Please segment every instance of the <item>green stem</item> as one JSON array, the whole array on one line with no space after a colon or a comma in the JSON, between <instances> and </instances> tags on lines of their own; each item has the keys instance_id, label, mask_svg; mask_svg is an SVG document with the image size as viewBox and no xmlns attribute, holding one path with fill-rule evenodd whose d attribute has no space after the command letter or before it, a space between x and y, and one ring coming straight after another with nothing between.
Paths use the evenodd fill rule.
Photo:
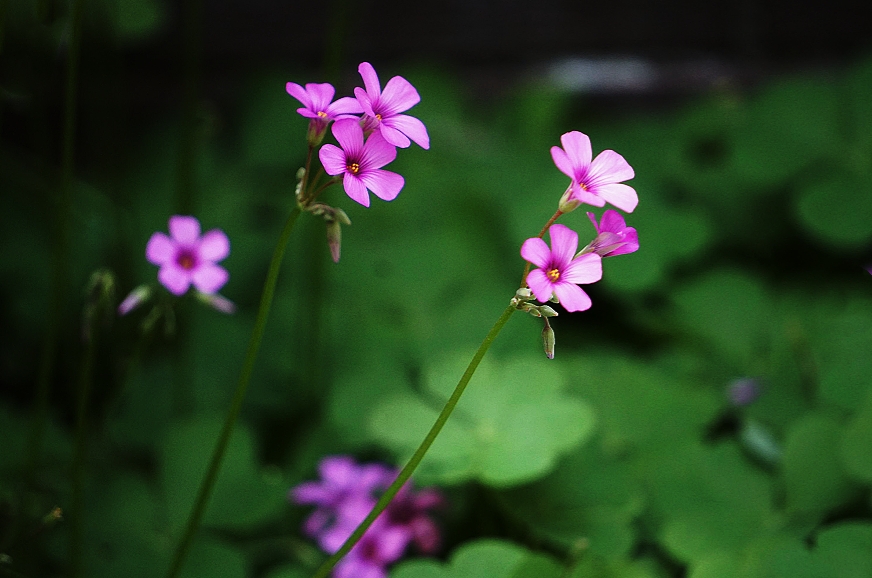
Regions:
<instances>
[{"instance_id":1,"label":"green stem","mask_svg":"<svg viewBox=\"0 0 872 578\"><path fill-rule=\"evenodd\" d=\"M499 333L516 310L514 306L509 305L490 330L474 355L467 368L430 430L407 464L403 468L396 479L382 496L369 514L345 542L340 549L322 564L312 578L325 578L332 569L355 545L379 515L383 512L400 489L408 480L416 469L435 440L451 414L482 359Z\"/></svg>"},{"instance_id":2,"label":"green stem","mask_svg":"<svg viewBox=\"0 0 872 578\"><path fill-rule=\"evenodd\" d=\"M196 500L184 533L177 546L168 577L173 578L179 575L192 542L204 514L221 466L234 427L242 406L265 329L267 319L273 298L283 256L296 220L301 212L300 206L295 206L288 218L272 256L253 330L250 339L243 366L232 402L214 449L208 469L201 483Z\"/></svg>"}]
</instances>

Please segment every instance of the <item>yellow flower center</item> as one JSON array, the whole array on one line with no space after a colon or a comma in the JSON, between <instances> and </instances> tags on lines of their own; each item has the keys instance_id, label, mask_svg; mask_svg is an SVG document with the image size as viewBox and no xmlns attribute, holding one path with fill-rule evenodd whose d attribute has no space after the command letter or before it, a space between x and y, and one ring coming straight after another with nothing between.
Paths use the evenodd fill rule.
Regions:
<instances>
[{"instance_id":1,"label":"yellow flower center","mask_svg":"<svg viewBox=\"0 0 872 578\"><path fill-rule=\"evenodd\" d=\"M360 169L360 164L356 162L353 162L347 165L347 169L350 173L355 175L359 173Z\"/></svg>"},{"instance_id":2,"label":"yellow flower center","mask_svg":"<svg viewBox=\"0 0 872 578\"><path fill-rule=\"evenodd\" d=\"M380 114L376 114L375 116L376 120L381 121L382 119L382 115Z\"/></svg>"},{"instance_id":3,"label":"yellow flower center","mask_svg":"<svg viewBox=\"0 0 872 578\"><path fill-rule=\"evenodd\" d=\"M553 268L549 270L548 270L546 274L549 279L553 282L556 282L560 277L560 273L558 269L557 268Z\"/></svg>"},{"instance_id":4,"label":"yellow flower center","mask_svg":"<svg viewBox=\"0 0 872 578\"><path fill-rule=\"evenodd\" d=\"M327 114L326 112L322 111L318 111L317 114L317 116L323 119L326 119L328 115Z\"/></svg>"}]
</instances>

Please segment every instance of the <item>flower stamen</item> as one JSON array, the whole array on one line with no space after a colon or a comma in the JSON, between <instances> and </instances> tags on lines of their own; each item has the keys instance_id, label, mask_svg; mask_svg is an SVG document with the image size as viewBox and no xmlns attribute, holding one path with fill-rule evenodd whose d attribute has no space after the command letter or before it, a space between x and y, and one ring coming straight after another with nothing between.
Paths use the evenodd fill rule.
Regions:
<instances>
[{"instance_id":1,"label":"flower stamen","mask_svg":"<svg viewBox=\"0 0 872 578\"><path fill-rule=\"evenodd\" d=\"M546 274L549 279L553 282L557 282L560 277L560 272L557 268L553 268L549 270L548 270Z\"/></svg>"},{"instance_id":2,"label":"flower stamen","mask_svg":"<svg viewBox=\"0 0 872 578\"><path fill-rule=\"evenodd\" d=\"M356 162L353 162L346 165L347 170L351 173L355 175L357 175L360 171L360 164Z\"/></svg>"}]
</instances>

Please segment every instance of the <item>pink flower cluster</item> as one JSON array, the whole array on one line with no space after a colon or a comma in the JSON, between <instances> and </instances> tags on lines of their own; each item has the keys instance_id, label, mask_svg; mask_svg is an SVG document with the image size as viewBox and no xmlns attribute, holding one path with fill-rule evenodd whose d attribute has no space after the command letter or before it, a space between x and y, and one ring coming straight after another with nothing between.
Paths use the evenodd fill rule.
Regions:
<instances>
[{"instance_id":1,"label":"pink flower cluster","mask_svg":"<svg viewBox=\"0 0 872 578\"><path fill-rule=\"evenodd\" d=\"M521 256L537 268L527 273L526 282L536 299L544 303L555 297L567 311L582 311L591 307L591 299L578 285L593 283L602 278L601 258L636 252L639 247L637 232L634 228L626 226L624 218L616 211L609 209L604 212L599 223L593 213L587 213L596 231L596 237L577 254L579 234L562 224L551 225L548 230L551 241L551 248L539 237L527 239L521 247ZM572 179L560 202L557 216L573 210L582 202L599 208L609 203L627 212L632 212L638 204L636 190L621 182L633 178L634 171L622 156L611 150L602 151L593 161L589 137L577 131L572 131L561 136L562 147L552 146L551 154L557 168Z\"/></svg>"},{"instance_id":2,"label":"pink flower cluster","mask_svg":"<svg viewBox=\"0 0 872 578\"><path fill-rule=\"evenodd\" d=\"M288 496L294 503L317 506L304 523L304 530L327 553L334 554L373 508L379 495L389 487L399 472L380 463L358 464L350 456L327 456L319 464L320 481L305 482L291 489ZM386 509L375 521L362 538L336 566L333 574L335 578L385 578L387 566L400 558L410 543L423 553L434 553L440 545L439 530L426 512L443 504L442 495L435 489L425 489L415 492L407 482L399 491Z\"/></svg>"},{"instance_id":3,"label":"pink flower cluster","mask_svg":"<svg viewBox=\"0 0 872 578\"><path fill-rule=\"evenodd\" d=\"M408 81L399 76L392 77L382 91L378 76L370 63L364 61L358 69L366 88L354 88L355 98L345 97L332 101L336 89L328 83L308 83L304 87L292 82L287 82L286 91L304 105L296 111L310 120L308 139L312 147L320 144L328 126L332 122L332 132L340 146L325 143L319 151L319 157L326 172L332 176L342 175L344 189L350 198L364 206L370 206L369 191L385 201L394 200L404 185L403 176L382 168L396 159L396 148L407 148L413 141L424 149L429 149L429 137L425 126L419 119L402 113L421 101L418 92Z\"/></svg>"}]
</instances>

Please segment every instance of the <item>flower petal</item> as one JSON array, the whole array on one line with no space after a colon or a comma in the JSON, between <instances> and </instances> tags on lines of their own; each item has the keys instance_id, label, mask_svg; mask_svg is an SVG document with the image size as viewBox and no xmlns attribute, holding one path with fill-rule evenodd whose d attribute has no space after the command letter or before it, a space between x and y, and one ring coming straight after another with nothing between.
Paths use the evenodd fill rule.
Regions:
<instances>
[{"instance_id":1,"label":"flower petal","mask_svg":"<svg viewBox=\"0 0 872 578\"><path fill-rule=\"evenodd\" d=\"M381 93L380 83L373 66L369 62L364 62L359 65L358 71L362 78L363 79L367 94L369 95L370 99L374 101L378 99Z\"/></svg>"},{"instance_id":2,"label":"flower petal","mask_svg":"<svg viewBox=\"0 0 872 578\"><path fill-rule=\"evenodd\" d=\"M424 149L429 149L430 144L428 134L424 123L417 118L407 115L395 115L382 122L382 128L386 125L390 127L398 130Z\"/></svg>"},{"instance_id":3,"label":"flower petal","mask_svg":"<svg viewBox=\"0 0 872 578\"><path fill-rule=\"evenodd\" d=\"M150 238L146 247L146 257L149 262L156 265L163 265L175 259L176 253L176 245L166 234L159 232L154 232Z\"/></svg>"},{"instance_id":4,"label":"flower petal","mask_svg":"<svg viewBox=\"0 0 872 578\"><path fill-rule=\"evenodd\" d=\"M304 482L294 487L290 492L290 497L295 504L311 504L323 506L331 505L335 494L323 484L320 482L311 481Z\"/></svg>"},{"instance_id":5,"label":"flower petal","mask_svg":"<svg viewBox=\"0 0 872 578\"><path fill-rule=\"evenodd\" d=\"M332 131L334 136L347 156L356 159L359 155L364 145L364 139L363 130L358 121L351 119L341 119L333 123Z\"/></svg>"},{"instance_id":6,"label":"flower petal","mask_svg":"<svg viewBox=\"0 0 872 578\"><path fill-rule=\"evenodd\" d=\"M576 177L574 166L564 150L557 146L552 146L551 151L552 158L555 164L560 171L575 181Z\"/></svg>"},{"instance_id":7,"label":"flower petal","mask_svg":"<svg viewBox=\"0 0 872 578\"><path fill-rule=\"evenodd\" d=\"M171 238L176 242L188 245L193 245L198 241L200 234L200 225L198 220L191 216L181 216L178 215L170 217L168 224Z\"/></svg>"},{"instance_id":8,"label":"flower petal","mask_svg":"<svg viewBox=\"0 0 872 578\"><path fill-rule=\"evenodd\" d=\"M605 231L616 233L621 233L626 227L626 223L623 217L616 210L608 209L603 214L601 220L601 226L598 230L598 232Z\"/></svg>"},{"instance_id":9,"label":"flower petal","mask_svg":"<svg viewBox=\"0 0 872 578\"><path fill-rule=\"evenodd\" d=\"M205 233L200 240L199 249L199 254L202 259L214 262L222 260L229 255L230 247L229 240L226 234L220 229L214 229Z\"/></svg>"},{"instance_id":10,"label":"flower petal","mask_svg":"<svg viewBox=\"0 0 872 578\"><path fill-rule=\"evenodd\" d=\"M601 230L600 226L597 221L595 214L591 212L586 213L589 219L592 223L598 235L600 233L602 229Z\"/></svg>"},{"instance_id":11,"label":"flower petal","mask_svg":"<svg viewBox=\"0 0 872 578\"><path fill-rule=\"evenodd\" d=\"M387 142L396 147L403 148L409 147L411 143L410 139L399 130L388 125L384 122L380 122L378 126L378 132Z\"/></svg>"},{"instance_id":12,"label":"flower petal","mask_svg":"<svg viewBox=\"0 0 872 578\"><path fill-rule=\"evenodd\" d=\"M363 113L363 108L356 98L349 97L342 97L331 104L326 111L331 118L339 119L348 114L359 114Z\"/></svg>"},{"instance_id":13,"label":"flower petal","mask_svg":"<svg viewBox=\"0 0 872 578\"><path fill-rule=\"evenodd\" d=\"M312 101L305 89L298 84L289 81L286 85L286 92L293 97L302 103L306 109L312 109Z\"/></svg>"},{"instance_id":14,"label":"flower petal","mask_svg":"<svg viewBox=\"0 0 872 578\"><path fill-rule=\"evenodd\" d=\"M591 164L592 152L590 140L588 136L578 131L572 131L561 135L561 142L565 151L573 166L575 171L588 167Z\"/></svg>"},{"instance_id":15,"label":"flower petal","mask_svg":"<svg viewBox=\"0 0 872 578\"><path fill-rule=\"evenodd\" d=\"M522 245L520 253L525 260L540 268L547 268L551 263L551 251L545 242L539 238L528 238Z\"/></svg>"},{"instance_id":16,"label":"flower petal","mask_svg":"<svg viewBox=\"0 0 872 578\"><path fill-rule=\"evenodd\" d=\"M372 133L363 146L359 158L362 173L375 169L379 169L396 159L397 153L395 146L387 142L379 132Z\"/></svg>"},{"instance_id":17,"label":"flower petal","mask_svg":"<svg viewBox=\"0 0 872 578\"><path fill-rule=\"evenodd\" d=\"M339 175L347 171L346 160L346 155L344 151L335 145L329 144L324 144L319 151L319 158L324 168L326 173L332 176Z\"/></svg>"},{"instance_id":18,"label":"flower petal","mask_svg":"<svg viewBox=\"0 0 872 578\"><path fill-rule=\"evenodd\" d=\"M223 267L207 262L201 264L192 271L191 278L194 285L200 292L208 295L216 292L225 285L229 278L229 274Z\"/></svg>"},{"instance_id":19,"label":"flower petal","mask_svg":"<svg viewBox=\"0 0 872 578\"><path fill-rule=\"evenodd\" d=\"M613 184L601 185L592 190L598 197L605 201L626 212L631 213L636 207L638 203L638 197L634 189L628 185L615 183ZM584 201L590 204L595 204L588 201ZM604 206L602 204L594 206Z\"/></svg>"},{"instance_id":20,"label":"flower petal","mask_svg":"<svg viewBox=\"0 0 872 578\"><path fill-rule=\"evenodd\" d=\"M348 172L346 172L343 179L343 186L346 193L351 199L366 207L370 207L370 201L367 189L360 177L353 175Z\"/></svg>"},{"instance_id":21,"label":"flower petal","mask_svg":"<svg viewBox=\"0 0 872 578\"><path fill-rule=\"evenodd\" d=\"M571 197L582 203L597 207L601 207L605 205L605 200L592 192L585 190L576 184L573 189Z\"/></svg>"},{"instance_id":22,"label":"flower petal","mask_svg":"<svg viewBox=\"0 0 872 578\"><path fill-rule=\"evenodd\" d=\"M172 293L176 295L183 295L188 289L191 282L191 277L188 271L180 267L171 261L163 265L158 272L158 280Z\"/></svg>"},{"instance_id":23,"label":"flower petal","mask_svg":"<svg viewBox=\"0 0 872 578\"><path fill-rule=\"evenodd\" d=\"M406 79L400 76L395 76L389 80L379 100L379 111L383 117L389 117L405 111L417 104L421 100L418 92Z\"/></svg>"},{"instance_id":24,"label":"flower petal","mask_svg":"<svg viewBox=\"0 0 872 578\"><path fill-rule=\"evenodd\" d=\"M551 242L551 256L553 265L560 270L562 278L563 271L569 264L572 260L578 248L578 234L570 228L560 224L554 224L549 229L549 234Z\"/></svg>"},{"instance_id":25,"label":"flower petal","mask_svg":"<svg viewBox=\"0 0 872 578\"><path fill-rule=\"evenodd\" d=\"M329 83L306 83L306 91L310 97L311 103L310 109L314 112L326 112L331 103L335 93L335 88Z\"/></svg>"},{"instance_id":26,"label":"flower petal","mask_svg":"<svg viewBox=\"0 0 872 578\"><path fill-rule=\"evenodd\" d=\"M555 284L554 291L561 305L569 312L583 311L589 309L592 303L589 297L579 286L569 282L564 283Z\"/></svg>"},{"instance_id":27,"label":"flower petal","mask_svg":"<svg viewBox=\"0 0 872 578\"><path fill-rule=\"evenodd\" d=\"M538 301L545 303L551 298L554 288L554 286L546 275L542 268L534 269L528 273L526 280L527 284L536 297Z\"/></svg>"},{"instance_id":28,"label":"flower petal","mask_svg":"<svg viewBox=\"0 0 872 578\"><path fill-rule=\"evenodd\" d=\"M587 284L599 281L602 277L602 270L601 257L595 253L587 253L576 258L562 270L560 280L575 284Z\"/></svg>"},{"instance_id":29,"label":"flower petal","mask_svg":"<svg viewBox=\"0 0 872 578\"><path fill-rule=\"evenodd\" d=\"M353 459L348 456L338 455L324 457L319 464L318 469L321 478L332 485L343 486L353 486L356 482L356 472L357 466Z\"/></svg>"},{"instance_id":30,"label":"flower petal","mask_svg":"<svg viewBox=\"0 0 872 578\"><path fill-rule=\"evenodd\" d=\"M399 174L389 171L381 169L377 169L360 175L361 180L365 186L373 192L376 196L385 201L390 201L396 198L404 185L404 178Z\"/></svg>"},{"instance_id":31,"label":"flower petal","mask_svg":"<svg viewBox=\"0 0 872 578\"><path fill-rule=\"evenodd\" d=\"M628 227L623 230L621 246L608 253L609 257L636 252L639 248L638 235L636 229L631 227Z\"/></svg>"},{"instance_id":32,"label":"flower petal","mask_svg":"<svg viewBox=\"0 0 872 578\"><path fill-rule=\"evenodd\" d=\"M375 117L375 112L373 109L373 101L369 94L363 89L357 86L354 90L355 98L365 114L371 117Z\"/></svg>"},{"instance_id":33,"label":"flower petal","mask_svg":"<svg viewBox=\"0 0 872 578\"><path fill-rule=\"evenodd\" d=\"M383 562L388 563L398 560L402 555L405 549L412 537L411 533L411 529L405 526L398 527L393 526L381 529L377 536L372 538L376 543L376 547L379 559Z\"/></svg>"},{"instance_id":34,"label":"flower petal","mask_svg":"<svg viewBox=\"0 0 872 578\"><path fill-rule=\"evenodd\" d=\"M593 161L588 172L588 187L595 187L601 184L617 183L634 178L634 170L621 155L611 150L603 150Z\"/></svg>"}]
</instances>

